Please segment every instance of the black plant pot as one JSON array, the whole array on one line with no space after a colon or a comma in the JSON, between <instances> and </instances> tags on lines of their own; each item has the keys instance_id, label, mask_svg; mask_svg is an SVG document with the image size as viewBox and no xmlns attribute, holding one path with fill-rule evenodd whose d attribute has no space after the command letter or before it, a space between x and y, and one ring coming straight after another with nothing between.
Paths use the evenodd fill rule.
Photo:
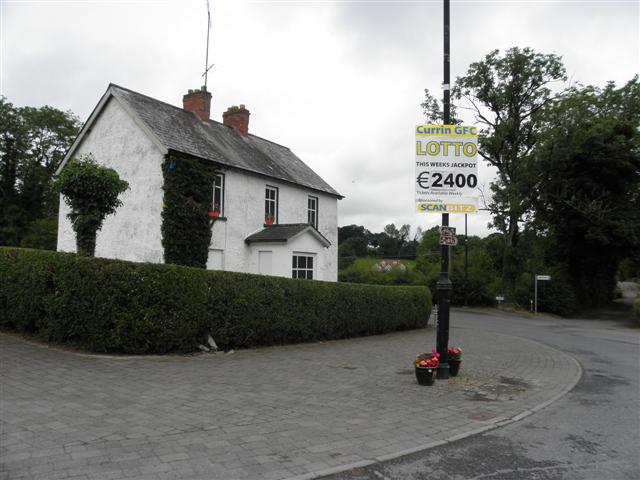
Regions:
<instances>
[{"instance_id":1,"label":"black plant pot","mask_svg":"<svg viewBox=\"0 0 640 480\"><path fill-rule=\"evenodd\" d=\"M449 366L449 372L450 376L454 376L454 377L458 375L461 363L461 360L450 360L449 358L448 362Z\"/></svg>"},{"instance_id":2,"label":"black plant pot","mask_svg":"<svg viewBox=\"0 0 640 480\"><path fill-rule=\"evenodd\" d=\"M417 381L421 385L425 385L430 386L434 384L436 368L428 367L415 367L415 373Z\"/></svg>"}]
</instances>

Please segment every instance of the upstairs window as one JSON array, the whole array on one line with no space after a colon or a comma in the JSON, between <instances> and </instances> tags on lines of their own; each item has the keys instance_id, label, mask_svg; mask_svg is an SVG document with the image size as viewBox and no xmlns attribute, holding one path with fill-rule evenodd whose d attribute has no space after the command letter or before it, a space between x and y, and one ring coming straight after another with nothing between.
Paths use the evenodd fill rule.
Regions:
<instances>
[{"instance_id":1,"label":"upstairs window","mask_svg":"<svg viewBox=\"0 0 640 480\"><path fill-rule=\"evenodd\" d=\"M318 198L313 196L308 196L308 223L314 227L314 228L318 229Z\"/></svg>"},{"instance_id":2,"label":"upstairs window","mask_svg":"<svg viewBox=\"0 0 640 480\"><path fill-rule=\"evenodd\" d=\"M292 258L292 278L305 279L313 280L314 260L313 256L302 254L294 254Z\"/></svg>"},{"instance_id":3,"label":"upstairs window","mask_svg":"<svg viewBox=\"0 0 640 480\"><path fill-rule=\"evenodd\" d=\"M278 188L276 187L267 186L265 192L265 223L269 224L272 223L277 223L278 203Z\"/></svg>"},{"instance_id":4,"label":"upstairs window","mask_svg":"<svg viewBox=\"0 0 640 480\"><path fill-rule=\"evenodd\" d=\"M224 198L225 178L223 174L216 174L214 177L213 200L213 211L219 213L219 216L224 217Z\"/></svg>"}]
</instances>

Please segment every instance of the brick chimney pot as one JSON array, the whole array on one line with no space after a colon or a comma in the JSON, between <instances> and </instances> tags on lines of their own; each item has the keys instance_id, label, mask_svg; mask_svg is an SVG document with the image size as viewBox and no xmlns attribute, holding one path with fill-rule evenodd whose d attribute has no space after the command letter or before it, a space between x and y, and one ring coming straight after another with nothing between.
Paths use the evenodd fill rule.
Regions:
<instances>
[{"instance_id":1,"label":"brick chimney pot","mask_svg":"<svg viewBox=\"0 0 640 480\"><path fill-rule=\"evenodd\" d=\"M233 106L228 108L226 112L223 113L223 124L234 128L244 137L248 137L248 131L250 112L246 108L244 104L239 105L241 106Z\"/></svg>"},{"instance_id":2,"label":"brick chimney pot","mask_svg":"<svg viewBox=\"0 0 640 480\"><path fill-rule=\"evenodd\" d=\"M212 96L210 92L208 92L204 86L200 89L189 89L187 94L183 95L183 109L186 111L195 113L201 120L209 122L210 118L210 114L211 100Z\"/></svg>"}]
</instances>

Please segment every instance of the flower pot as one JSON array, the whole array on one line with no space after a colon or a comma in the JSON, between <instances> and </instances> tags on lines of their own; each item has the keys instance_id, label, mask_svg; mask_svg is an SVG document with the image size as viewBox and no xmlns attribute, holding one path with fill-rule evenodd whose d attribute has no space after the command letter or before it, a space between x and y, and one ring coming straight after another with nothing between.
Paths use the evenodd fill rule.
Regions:
<instances>
[{"instance_id":1,"label":"flower pot","mask_svg":"<svg viewBox=\"0 0 640 480\"><path fill-rule=\"evenodd\" d=\"M208 214L210 218L216 218L220 216L220 213L217 211L210 211Z\"/></svg>"},{"instance_id":2,"label":"flower pot","mask_svg":"<svg viewBox=\"0 0 640 480\"><path fill-rule=\"evenodd\" d=\"M417 381L421 385L425 385L429 386L434 384L435 377L436 373L436 368L430 367L415 367L415 373Z\"/></svg>"},{"instance_id":3,"label":"flower pot","mask_svg":"<svg viewBox=\"0 0 640 480\"><path fill-rule=\"evenodd\" d=\"M449 368L449 372L450 376L457 376L459 372L461 361L462 360L450 360L452 359L448 360Z\"/></svg>"}]
</instances>

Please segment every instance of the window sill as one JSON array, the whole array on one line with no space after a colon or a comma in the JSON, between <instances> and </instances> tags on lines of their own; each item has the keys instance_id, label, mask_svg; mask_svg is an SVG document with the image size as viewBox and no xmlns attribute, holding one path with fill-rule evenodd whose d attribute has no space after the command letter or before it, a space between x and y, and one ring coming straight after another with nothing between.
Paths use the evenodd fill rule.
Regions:
<instances>
[{"instance_id":1,"label":"window sill","mask_svg":"<svg viewBox=\"0 0 640 480\"><path fill-rule=\"evenodd\" d=\"M223 216L218 216L220 217L211 217L211 220L216 221L227 221L227 217Z\"/></svg>"}]
</instances>

